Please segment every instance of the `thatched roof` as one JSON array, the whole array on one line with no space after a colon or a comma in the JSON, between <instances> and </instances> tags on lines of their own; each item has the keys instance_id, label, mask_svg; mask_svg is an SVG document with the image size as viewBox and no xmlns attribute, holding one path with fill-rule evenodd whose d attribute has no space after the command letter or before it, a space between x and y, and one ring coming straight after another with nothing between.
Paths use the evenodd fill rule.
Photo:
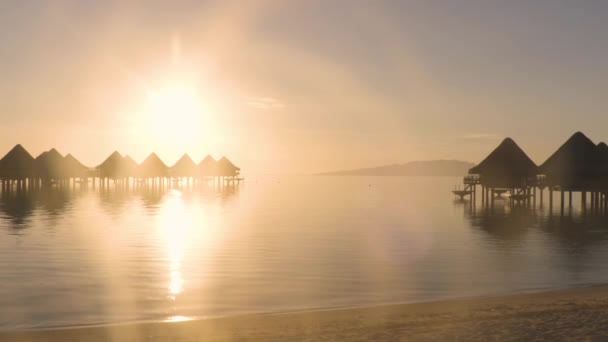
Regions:
<instances>
[{"instance_id":1,"label":"thatched roof","mask_svg":"<svg viewBox=\"0 0 608 342\"><path fill-rule=\"evenodd\" d=\"M223 176L234 176L238 174L240 170L240 168L239 168L233 164L230 160L225 157L222 157L217 163L217 167L218 175Z\"/></svg>"},{"instance_id":2,"label":"thatched roof","mask_svg":"<svg viewBox=\"0 0 608 342\"><path fill-rule=\"evenodd\" d=\"M496 148L481 162L476 166L469 170L469 174L476 174L480 175L481 183L495 187L517 187L524 184L527 180L537 175L538 167L511 138L507 138L502 141L500 145Z\"/></svg>"},{"instance_id":3,"label":"thatched roof","mask_svg":"<svg viewBox=\"0 0 608 342\"><path fill-rule=\"evenodd\" d=\"M42 153L35 159L36 173L38 177L49 179L57 179L64 178L68 177L65 161L63 156L54 148L50 150Z\"/></svg>"},{"instance_id":4,"label":"thatched roof","mask_svg":"<svg viewBox=\"0 0 608 342\"><path fill-rule=\"evenodd\" d=\"M198 170L197 166L188 154L186 152L171 168L171 172L172 176L181 177L190 177L198 175Z\"/></svg>"},{"instance_id":5,"label":"thatched roof","mask_svg":"<svg viewBox=\"0 0 608 342\"><path fill-rule=\"evenodd\" d=\"M100 172L100 177L104 177L117 178L126 177L124 167L123 158L118 151L114 151L104 162L96 167Z\"/></svg>"},{"instance_id":6,"label":"thatched roof","mask_svg":"<svg viewBox=\"0 0 608 342\"><path fill-rule=\"evenodd\" d=\"M162 177L167 175L168 169L166 165L155 153L151 153L142 163L140 167L142 177Z\"/></svg>"},{"instance_id":7,"label":"thatched roof","mask_svg":"<svg viewBox=\"0 0 608 342\"><path fill-rule=\"evenodd\" d=\"M21 179L35 176L35 164L34 159L29 152L28 152L19 144L18 144L10 150L0 161L0 177L7 179Z\"/></svg>"},{"instance_id":8,"label":"thatched roof","mask_svg":"<svg viewBox=\"0 0 608 342\"><path fill-rule=\"evenodd\" d=\"M604 162L608 162L608 146L606 143L602 142L601 142L597 145L597 149L599 153L601 158Z\"/></svg>"},{"instance_id":9,"label":"thatched roof","mask_svg":"<svg viewBox=\"0 0 608 342\"><path fill-rule=\"evenodd\" d=\"M217 162L211 155L207 155L198 165L199 170L202 175L205 176L215 176L217 173Z\"/></svg>"},{"instance_id":10,"label":"thatched roof","mask_svg":"<svg viewBox=\"0 0 608 342\"><path fill-rule=\"evenodd\" d=\"M123 159L123 166L125 174L130 177L139 177L140 171L140 165L128 155L126 155Z\"/></svg>"},{"instance_id":11,"label":"thatched roof","mask_svg":"<svg viewBox=\"0 0 608 342\"><path fill-rule=\"evenodd\" d=\"M69 177L84 177L88 175L90 170L87 166L84 165L79 161L71 154L67 154L64 158L64 162L67 173Z\"/></svg>"},{"instance_id":12,"label":"thatched roof","mask_svg":"<svg viewBox=\"0 0 608 342\"><path fill-rule=\"evenodd\" d=\"M602 158L601 149L597 146L587 137L582 132L577 132L572 136L554 153L540 166L540 173L547 175L547 182L551 185L560 185L565 188L572 189L582 189L589 186L597 176L599 168L602 163Z\"/></svg>"}]
</instances>

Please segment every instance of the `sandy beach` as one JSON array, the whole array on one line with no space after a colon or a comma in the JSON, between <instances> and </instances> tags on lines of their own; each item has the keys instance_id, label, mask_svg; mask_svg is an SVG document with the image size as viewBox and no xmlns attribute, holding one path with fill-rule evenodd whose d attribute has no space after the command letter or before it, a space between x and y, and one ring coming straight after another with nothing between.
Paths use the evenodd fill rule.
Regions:
<instances>
[{"instance_id":1,"label":"sandy beach","mask_svg":"<svg viewBox=\"0 0 608 342\"><path fill-rule=\"evenodd\" d=\"M573 340L591 341L608 339L608 285L541 293L512 295L499 297L452 300L423 303L334 310L280 314L251 315L236 317L169 323L149 323L80 328L0 333L0 341L325 341L431 341L438 340L461 341L500 341L511 340L544 341Z\"/></svg>"}]
</instances>

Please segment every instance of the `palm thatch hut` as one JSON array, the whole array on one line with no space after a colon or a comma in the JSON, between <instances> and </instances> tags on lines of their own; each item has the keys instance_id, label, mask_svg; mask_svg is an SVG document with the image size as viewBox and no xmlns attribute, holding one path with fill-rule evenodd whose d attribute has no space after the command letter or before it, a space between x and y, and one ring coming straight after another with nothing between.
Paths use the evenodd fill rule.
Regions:
<instances>
[{"instance_id":1,"label":"palm thatch hut","mask_svg":"<svg viewBox=\"0 0 608 342\"><path fill-rule=\"evenodd\" d=\"M136 177L134 178L140 177L140 165L133 159L130 156L126 155L123 159L123 167L126 177Z\"/></svg>"},{"instance_id":2,"label":"palm thatch hut","mask_svg":"<svg viewBox=\"0 0 608 342\"><path fill-rule=\"evenodd\" d=\"M604 190L608 189L608 146L605 142L601 142L597 145L597 149L601 159L601 164L598 171L599 175L598 185Z\"/></svg>"},{"instance_id":3,"label":"palm thatch hut","mask_svg":"<svg viewBox=\"0 0 608 342\"><path fill-rule=\"evenodd\" d=\"M608 146L606 143L602 142L601 142L597 144L597 149L600 154L601 159L606 162L608 162Z\"/></svg>"},{"instance_id":4,"label":"palm thatch hut","mask_svg":"<svg viewBox=\"0 0 608 342\"><path fill-rule=\"evenodd\" d=\"M233 177L238 176L240 172L240 168L234 165L230 160L225 157L222 157L217 163L217 175L220 176L229 177Z\"/></svg>"},{"instance_id":5,"label":"palm thatch hut","mask_svg":"<svg viewBox=\"0 0 608 342\"><path fill-rule=\"evenodd\" d=\"M68 177L73 178L84 178L90 176L90 168L89 168L83 164L78 160L71 154L67 154L64 158L64 163L65 167Z\"/></svg>"},{"instance_id":6,"label":"palm thatch hut","mask_svg":"<svg viewBox=\"0 0 608 342\"><path fill-rule=\"evenodd\" d=\"M160 177L165 177L168 173L168 167L155 153L151 153L142 163L140 167L141 173L141 177L147 178Z\"/></svg>"},{"instance_id":7,"label":"palm thatch hut","mask_svg":"<svg viewBox=\"0 0 608 342\"><path fill-rule=\"evenodd\" d=\"M69 177L66 166L64 157L54 148L50 150L42 153L35 159L36 172L36 176L44 180L56 180L65 179Z\"/></svg>"},{"instance_id":8,"label":"palm thatch hut","mask_svg":"<svg viewBox=\"0 0 608 342\"><path fill-rule=\"evenodd\" d=\"M22 180L27 178L31 178L35 176L35 161L31 154L19 144L16 144L0 161L0 178L7 180Z\"/></svg>"},{"instance_id":9,"label":"palm thatch hut","mask_svg":"<svg viewBox=\"0 0 608 342\"><path fill-rule=\"evenodd\" d=\"M554 153L539 167L539 172L545 175L547 184L551 186L560 186L561 190L576 191L584 191L596 188L600 177L600 170L603 158L601 151L592 141L581 132L578 132L573 135Z\"/></svg>"},{"instance_id":10,"label":"palm thatch hut","mask_svg":"<svg viewBox=\"0 0 608 342\"><path fill-rule=\"evenodd\" d=\"M96 168L99 172L100 178L112 178L114 179L127 177L126 176L123 157L121 155L118 151L114 151L105 161Z\"/></svg>"},{"instance_id":11,"label":"palm thatch hut","mask_svg":"<svg viewBox=\"0 0 608 342\"><path fill-rule=\"evenodd\" d=\"M186 153L171 167L170 172L173 177L193 177L197 176L198 172L198 167L187 153Z\"/></svg>"},{"instance_id":12,"label":"palm thatch hut","mask_svg":"<svg viewBox=\"0 0 608 342\"><path fill-rule=\"evenodd\" d=\"M502 141L500 145L496 148L481 162L476 166L469 170L469 174L479 175L481 184L489 188L522 188L534 184L538 171L538 167L511 138L507 138Z\"/></svg>"},{"instance_id":13,"label":"palm thatch hut","mask_svg":"<svg viewBox=\"0 0 608 342\"><path fill-rule=\"evenodd\" d=\"M198 166L200 174L205 177L209 177L216 176L218 172L217 171L217 162L211 155L207 155L199 164Z\"/></svg>"}]
</instances>

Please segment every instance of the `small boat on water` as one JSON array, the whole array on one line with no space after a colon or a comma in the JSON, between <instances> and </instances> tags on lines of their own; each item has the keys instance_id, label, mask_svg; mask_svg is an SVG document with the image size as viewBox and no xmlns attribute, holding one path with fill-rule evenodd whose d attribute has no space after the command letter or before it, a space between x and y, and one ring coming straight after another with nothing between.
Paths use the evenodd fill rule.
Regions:
<instances>
[{"instance_id":1,"label":"small boat on water","mask_svg":"<svg viewBox=\"0 0 608 342\"><path fill-rule=\"evenodd\" d=\"M460 200L464 199L464 197L471 194L473 192L470 190L453 190L452 193L457 196L459 196Z\"/></svg>"}]
</instances>

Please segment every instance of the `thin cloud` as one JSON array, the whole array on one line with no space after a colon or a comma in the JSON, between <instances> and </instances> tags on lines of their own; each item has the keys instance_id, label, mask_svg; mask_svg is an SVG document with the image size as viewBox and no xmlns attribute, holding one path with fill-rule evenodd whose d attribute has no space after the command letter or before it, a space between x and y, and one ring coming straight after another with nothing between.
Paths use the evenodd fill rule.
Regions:
<instances>
[{"instance_id":1,"label":"thin cloud","mask_svg":"<svg viewBox=\"0 0 608 342\"><path fill-rule=\"evenodd\" d=\"M257 109L268 110L277 109L281 109L285 107L284 103L278 99L271 97L249 97L246 102L249 106Z\"/></svg>"}]
</instances>

